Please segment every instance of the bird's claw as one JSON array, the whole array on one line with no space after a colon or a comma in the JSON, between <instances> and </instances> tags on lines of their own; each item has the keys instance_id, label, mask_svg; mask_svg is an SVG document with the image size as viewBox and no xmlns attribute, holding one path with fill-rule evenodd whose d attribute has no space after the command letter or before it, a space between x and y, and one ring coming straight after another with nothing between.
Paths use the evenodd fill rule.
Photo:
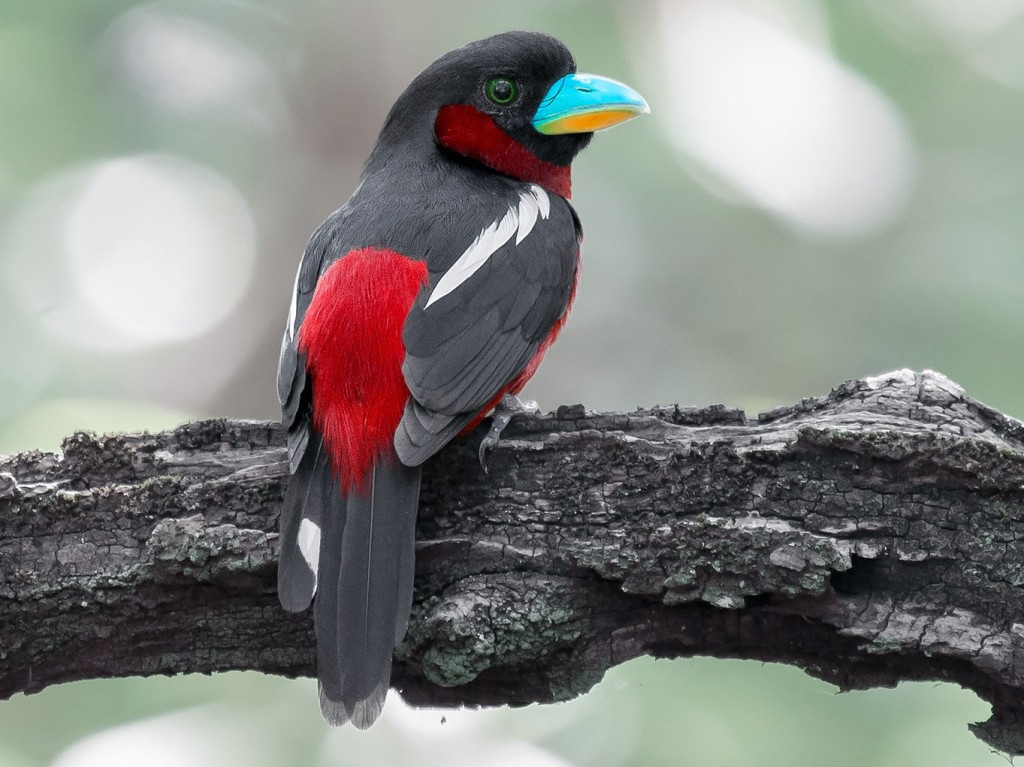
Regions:
<instances>
[{"instance_id":1,"label":"bird's claw","mask_svg":"<svg viewBox=\"0 0 1024 767\"><path fill-rule=\"evenodd\" d=\"M487 463L487 454L500 443L501 434L515 415L537 415L541 411L536 401L522 401L513 394L505 394L494 410L492 417L492 423L487 435L481 441L478 452L479 459L484 472L488 472Z\"/></svg>"}]
</instances>

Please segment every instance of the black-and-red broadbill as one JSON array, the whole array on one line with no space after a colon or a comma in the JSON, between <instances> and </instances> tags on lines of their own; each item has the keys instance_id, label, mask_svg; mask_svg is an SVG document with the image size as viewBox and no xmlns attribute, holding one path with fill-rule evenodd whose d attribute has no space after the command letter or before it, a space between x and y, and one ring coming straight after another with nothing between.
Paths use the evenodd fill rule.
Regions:
<instances>
[{"instance_id":1,"label":"black-and-red broadbill","mask_svg":"<svg viewBox=\"0 0 1024 767\"><path fill-rule=\"evenodd\" d=\"M282 346L278 382L292 470L280 519L279 596L285 610L300 611L313 601L321 709L328 722L368 728L380 714L389 685L393 650L406 631L412 603L415 529L421 464L526 384L565 322L576 289L582 232L570 203L570 163L596 132L649 110L637 92L611 79L577 73L571 53L557 40L541 33L509 32L475 42L443 55L414 80L391 109L353 196L314 232L301 260Z\"/></svg>"}]
</instances>

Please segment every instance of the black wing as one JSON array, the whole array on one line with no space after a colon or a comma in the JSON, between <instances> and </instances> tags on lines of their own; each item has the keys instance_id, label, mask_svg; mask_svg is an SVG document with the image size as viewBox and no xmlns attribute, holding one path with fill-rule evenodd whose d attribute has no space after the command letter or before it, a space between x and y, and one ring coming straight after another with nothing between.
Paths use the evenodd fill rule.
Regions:
<instances>
[{"instance_id":1,"label":"black wing","mask_svg":"<svg viewBox=\"0 0 1024 767\"><path fill-rule=\"evenodd\" d=\"M404 334L406 357L403 372L412 395L395 436L395 449L403 464L418 466L449 441L526 367L568 305L576 273L580 234L578 220L567 202L534 186L497 209L494 219L466 249L461 259L446 258L443 271L430 263L430 285L419 296L405 323Z\"/></svg>"},{"instance_id":2,"label":"black wing","mask_svg":"<svg viewBox=\"0 0 1024 767\"><path fill-rule=\"evenodd\" d=\"M282 410L282 425L287 429L290 466L292 474L296 472L309 443L310 412L306 382L306 359L298 348L298 330L311 302L315 288L321 274L334 260L347 250L341 242L344 222L352 212L347 204L327 218L310 238L302 257L296 276L292 301L282 341L277 377L278 397Z\"/></svg>"},{"instance_id":3,"label":"black wing","mask_svg":"<svg viewBox=\"0 0 1024 767\"><path fill-rule=\"evenodd\" d=\"M282 606L291 611L301 611L310 605L316 586L317 572L309 560L311 542L301 542L303 519L308 519L319 532L332 509L345 507L336 496L330 461L313 426L305 356L298 349L298 330L309 306L320 275L340 253L340 225L349 214L347 206L332 214L312 235L303 254L296 277L292 302L282 342L278 373L278 394L282 410L282 424L287 431L291 477L282 506L280 521L281 540L278 573L278 589Z\"/></svg>"}]
</instances>

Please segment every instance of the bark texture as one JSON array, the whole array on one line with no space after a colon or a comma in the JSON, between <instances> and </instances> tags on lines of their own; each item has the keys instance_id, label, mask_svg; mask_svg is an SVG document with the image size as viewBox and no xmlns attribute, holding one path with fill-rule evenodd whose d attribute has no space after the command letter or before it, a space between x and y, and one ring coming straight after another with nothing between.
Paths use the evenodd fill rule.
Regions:
<instances>
[{"instance_id":1,"label":"bark texture","mask_svg":"<svg viewBox=\"0 0 1024 767\"><path fill-rule=\"evenodd\" d=\"M545 416L516 418L483 473L476 459L477 437L448 448L426 468L418 527L417 597L408 636L396 653L393 684L411 703L489 705L565 700L588 691L609 667L639 655L740 657L785 662L846 689L893 685L900 680L949 680L970 688L993 705L993 717L972 729L990 744L1013 755L1024 749L1024 425L967 397L961 388L938 373L903 371L847 383L827 395L751 419L729 408L658 408L628 413L596 413L571 405ZM312 622L279 610L274 593L277 509L287 477L282 433L271 423L206 421L156 435L74 435L60 454L27 453L0 460L0 698L82 678L249 669L292 676L313 674Z\"/></svg>"}]
</instances>

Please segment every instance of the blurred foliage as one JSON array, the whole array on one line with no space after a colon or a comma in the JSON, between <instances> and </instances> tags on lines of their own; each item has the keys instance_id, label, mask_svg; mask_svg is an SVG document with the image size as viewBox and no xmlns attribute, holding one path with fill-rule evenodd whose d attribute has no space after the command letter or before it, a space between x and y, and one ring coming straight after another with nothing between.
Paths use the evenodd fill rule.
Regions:
<instances>
[{"instance_id":1,"label":"blurred foliage","mask_svg":"<svg viewBox=\"0 0 1024 767\"><path fill-rule=\"evenodd\" d=\"M348 196L388 107L414 74L443 50L507 28L541 28L567 41L583 69L622 78L649 97L653 116L600 136L575 165L575 202L586 227L585 271L574 318L528 392L549 407L578 400L596 408L724 402L755 410L821 393L845 379L901 367L940 369L978 398L1011 414L1024 415L1024 216L1024 3L1013 0L721 0L720 5L776 25L794 40L810 41L891 109L909 138L911 177L905 201L886 224L855 234L811 230L767 208L678 141L688 116L673 108L675 93L720 73L671 69L673 0L480 3L452 0L418 4L269 0L5 0L0 6L0 417L0 451L55 448L72 429L159 429L198 416L275 417L274 366L297 258L309 232ZM796 670L736 662L640 660L614 671L596 691L570 704L508 712L412 714L391 702L383 723L368 734L325 731L309 684L245 675L81 683L0 704L0 766L48 764L67 747L63 765L154 761L123 744L165 737L200 744L218 764L543 764L984 765L1003 763L968 733L964 723L988 716L980 701L948 686L918 685L840 696ZM82 282L104 253L80 249L71 223L98 170L119 159L156 158L194 174L197 167L246 204L257 234L252 253L239 261L240 298L224 290L224 307L194 306L220 318L201 333L150 342L115 323L118 292L87 293ZM141 267L118 289L157 292L168 287ZM183 286L215 275L182 258Z\"/></svg>"},{"instance_id":2,"label":"blurred foliage","mask_svg":"<svg viewBox=\"0 0 1024 767\"><path fill-rule=\"evenodd\" d=\"M963 723L987 717L987 707L972 696L945 685L914 683L893 690L835 695L830 687L786 666L706 659L667 661L639 659L612 670L592 692L571 703L513 710L455 711L412 711L392 696L381 721L365 734L350 728L330 730L319 721L314 682L273 679L242 673L168 679L94 681L53 688L30 698L7 702L0 723L0 765L48 764L60 753L59 767L189 764L196 767L230 764L265 765L417 765L423 767L470 767L482 765L623 767L691 764L712 767L753 764L775 767L828 764L833 767L994 766L1005 762L971 737Z\"/></svg>"}]
</instances>

